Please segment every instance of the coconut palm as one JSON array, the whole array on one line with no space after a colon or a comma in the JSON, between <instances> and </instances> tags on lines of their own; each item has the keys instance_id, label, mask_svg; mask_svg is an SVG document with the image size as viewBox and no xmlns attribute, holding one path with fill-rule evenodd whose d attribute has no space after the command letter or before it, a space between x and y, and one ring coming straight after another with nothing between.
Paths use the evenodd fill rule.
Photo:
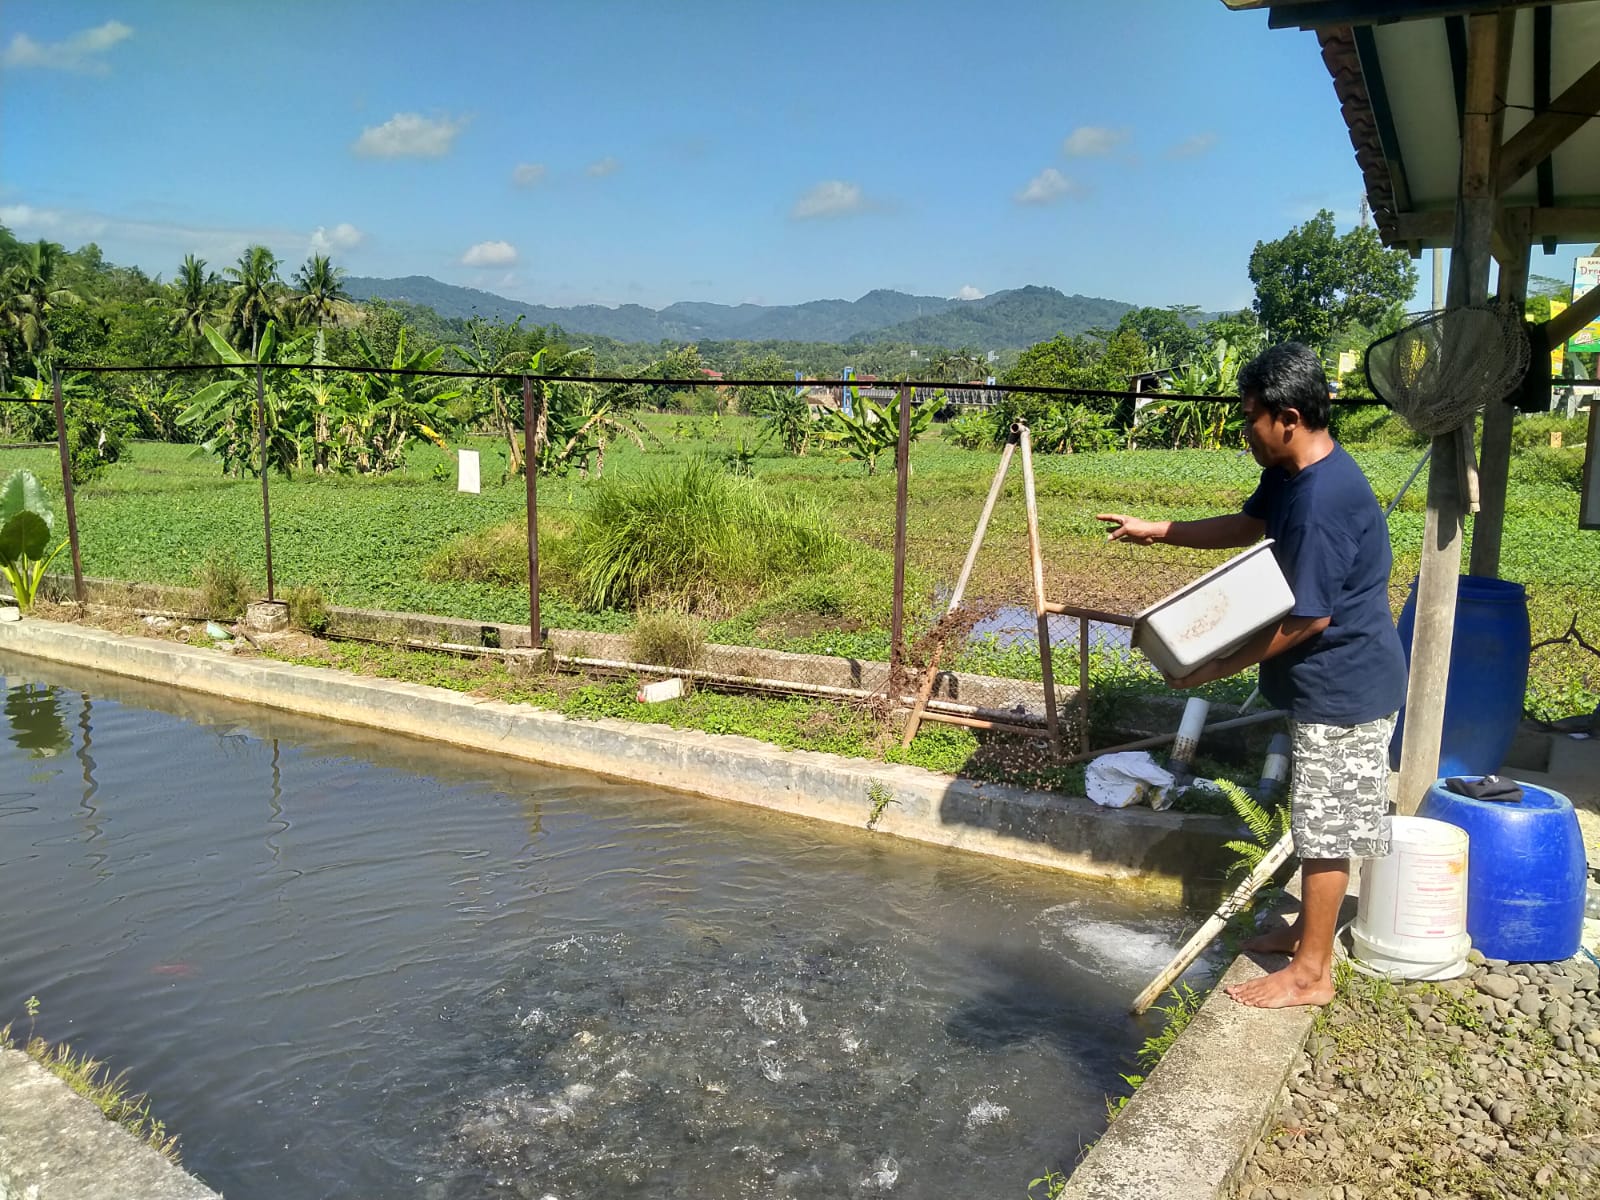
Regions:
<instances>
[{"instance_id":1,"label":"coconut palm","mask_svg":"<svg viewBox=\"0 0 1600 1200\"><path fill-rule=\"evenodd\" d=\"M248 344L253 359L256 355L265 326L280 317L282 282L279 276L280 261L267 246L255 245L243 252L237 264L224 270L229 286L223 314L235 344L241 348Z\"/></svg>"},{"instance_id":2,"label":"coconut palm","mask_svg":"<svg viewBox=\"0 0 1600 1200\"><path fill-rule=\"evenodd\" d=\"M172 283L168 285L166 296L154 298L150 303L166 305L172 313L168 328L175 333L181 333L192 343L201 341L203 327L210 320L218 299L219 280L216 274L207 270L206 260L197 258L191 253L184 258Z\"/></svg>"},{"instance_id":3,"label":"coconut palm","mask_svg":"<svg viewBox=\"0 0 1600 1200\"><path fill-rule=\"evenodd\" d=\"M294 296L291 302L296 317L303 322L313 324L320 330L327 323L336 324L354 312L354 304L344 288L343 279L346 273L344 269L333 266L327 255L314 254L293 275Z\"/></svg>"},{"instance_id":4,"label":"coconut palm","mask_svg":"<svg viewBox=\"0 0 1600 1200\"><path fill-rule=\"evenodd\" d=\"M5 273L0 283L0 310L7 325L16 331L29 355L46 353L50 348L49 313L55 308L80 302L80 297L69 289L57 284L56 275L63 249L60 245L42 239L20 249L18 259Z\"/></svg>"}]
</instances>

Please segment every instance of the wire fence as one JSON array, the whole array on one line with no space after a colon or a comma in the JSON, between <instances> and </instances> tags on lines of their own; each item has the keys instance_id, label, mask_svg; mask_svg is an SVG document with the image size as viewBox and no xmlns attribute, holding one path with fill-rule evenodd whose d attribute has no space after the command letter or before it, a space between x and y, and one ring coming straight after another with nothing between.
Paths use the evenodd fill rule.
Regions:
<instances>
[{"instance_id":1,"label":"wire fence","mask_svg":"<svg viewBox=\"0 0 1600 1200\"><path fill-rule=\"evenodd\" d=\"M1133 615L1217 563L1219 555L1166 547L1136 547L1060 534L1049 511L1041 521L1031 464L1016 431L1003 454L1002 477L957 489L933 473L919 479L908 469L912 404L951 404L952 384L908 380L893 387L901 398L893 509L852 523L848 535L893 576L882 621L890 634L880 656L847 637L835 671L820 674L778 655L763 659L759 670L769 679L792 667L796 687L870 700L898 721L911 709L921 718L984 731L994 754L1024 766L1080 756L1092 749L1098 721L1090 680L1150 674L1129 646ZM266 379L290 371L508 381L521 386L523 453L537 445L542 389L552 383L685 389L796 388L795 379L651 379L325 365L294 367L250 364L260 484L259 537L265 562L268 600L278 599L274 559L273 486L267 464ZM52 372L52 396L76 600L86 599L62 382L64 373L117 375L145 372L241 372L238 366L195 363L129 366L63 366ZM539 471L524 470L527 565L527 643L545 647L549 635L540 610L539 517L575 516L569 500L541 501ZM956 403L990 407L1012 392L1080 403L1150 399L1143 393L1040 386L1014 387L960 384ZM1233 405L1236 397L1162 395L1161 399ZM849 383L806 381L801 386L847 388ZM814 614L814 630L826 628L827 614Z\"/></svg>"}]
</instances>

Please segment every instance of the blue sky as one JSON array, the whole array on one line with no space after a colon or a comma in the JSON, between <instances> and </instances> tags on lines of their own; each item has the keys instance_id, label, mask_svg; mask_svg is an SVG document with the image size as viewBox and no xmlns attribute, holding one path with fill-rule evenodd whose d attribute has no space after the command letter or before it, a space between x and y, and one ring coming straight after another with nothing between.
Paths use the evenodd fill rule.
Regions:
<instances>
[{"instance_id":1,"label":"blue sky","mask_svg":"<svg viewBox=\"0 0 1600 1200\"><path fill-rule=\"evenodd\" d=\"M974 295L1033 283L1139 303L1231 308L1249 303L1246 259L1256 239L1276 237L1323 206L1352 222L1361 187L1348 139L1312 34L1267 30L1265 15L1229 13L1218 0L853 0L849 2L536 0L249 0L8 0L0 11L0 220L20 236L99 244L108 258L169 276L187 251L222 266L253 240L268 243L291 268L319 248L355 275L423 274L537 303L797 302L888 287L930 295ZM1535 272L1569 275L1571 254L1533 260Z\"/></svg>"}]
</instances>

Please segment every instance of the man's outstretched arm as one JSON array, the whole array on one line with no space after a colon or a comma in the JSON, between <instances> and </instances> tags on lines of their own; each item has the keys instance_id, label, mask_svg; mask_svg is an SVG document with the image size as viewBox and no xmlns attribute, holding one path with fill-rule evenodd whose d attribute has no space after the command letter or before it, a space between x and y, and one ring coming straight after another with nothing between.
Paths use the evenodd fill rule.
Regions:
<instances>
[{"instance_id":1,"label":"man's outstretched arm","mask_svg":"<svg viewBox=\"0 0 1600 1200\"><path fill-rule=\"evenodd\" d=\"M1201 549L1216 549L1246 547L1260 540L1266 529L1264 521L1241 512L1193 521L1149 521L1122 514L1108 513L1097 514L1096 518L1111 525L1107 540L1147 545L1158 542L1178 546Z\"/></svg>"}]
</instances>

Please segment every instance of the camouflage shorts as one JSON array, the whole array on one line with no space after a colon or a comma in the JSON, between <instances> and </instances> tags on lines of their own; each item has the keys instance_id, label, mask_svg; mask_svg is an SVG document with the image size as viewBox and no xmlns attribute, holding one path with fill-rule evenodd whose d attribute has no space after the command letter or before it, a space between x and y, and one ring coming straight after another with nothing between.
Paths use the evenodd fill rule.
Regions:
<instances>
[{"instance_id":1,"label":"camouflage shorts","mask_svg":"<svg viewBox=\"0 0 1600 1200\"><path fill-rule=\"evenodd\" d=\"M1293 751L1291 825L1296 853L1302 860L1383 857L1389 853L1390 839L1388 749L1395 722L1391 716L1351 726L1294 722L1292 734Z\"/></svg>"}]
</instances>

